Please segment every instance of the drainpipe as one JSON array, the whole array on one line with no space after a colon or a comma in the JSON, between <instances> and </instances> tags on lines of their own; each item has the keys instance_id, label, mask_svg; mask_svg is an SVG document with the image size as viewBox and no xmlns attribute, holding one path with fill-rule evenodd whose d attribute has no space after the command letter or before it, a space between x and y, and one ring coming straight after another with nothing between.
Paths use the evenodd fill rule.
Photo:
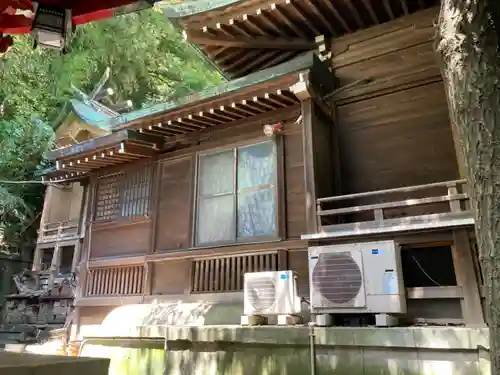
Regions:
<instances>
[{"instance_id":1,"label":"drainpipe","mask_svg":"<svg viewBox=\"0 0 500 375\"><path fill-rule=\"evenodd\" d=\"M310 350L310 375L316 375L316 359L315 334L315 324L312 320L309 324L309 328Z\"/></svg>"},{"instance_id":2,"label":"drainpipe","mask_svg":"<svg viewBox=\"0 0 500 375\"><path fill-rule=\"evenodd\" d=\"M164 346L164 351L165 369L165 374L167 373L169 357L168 349L169 349L168 341L169 337L168 332L169 329L168 322L165 329Z\"/></svg>"}]
</instances>

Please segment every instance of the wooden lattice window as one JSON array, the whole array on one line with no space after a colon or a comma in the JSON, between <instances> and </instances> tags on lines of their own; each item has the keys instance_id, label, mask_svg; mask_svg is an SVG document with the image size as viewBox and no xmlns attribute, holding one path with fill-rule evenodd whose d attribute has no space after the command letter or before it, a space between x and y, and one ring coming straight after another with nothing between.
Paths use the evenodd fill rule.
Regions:
<instances>
[{"instance_id":1,"label":"wooden lattice window","mask_svg":"<svg viewBox=\"0 0 500 375\"><path fill-rule=\"evenodd\" d=\"M122 171L115 174L100 177L98 181L95 218L96 221L112 221L123 218L131 218L149 216L152 186L153 166L149 165L130 171Z\"/></svg>"},{"instance_id":2,"label":"wooden lattice window","mask_svg":"<svg viewBox=\"0 0 500 375\"><path fill-rule=\"evenodd\" d=\"M108 221L116 219L120 203L119 185L123 177L123 171L115 174L100 177L98 181L96 203L95 221Z\"/></svg>"},{"instance_id":3,"label":"wooden lattice window","mask_svg":"<svg viewBox=\"0 0 500 375\"><path fill-rule=\"evenodd\" d=\"M141 295L144 291L144 265L132 265L130 266L106 267L94 268L88 269L88 276L85 291L85 296L99 296L122 295Z\"/></svg>"},{"instance_id":4,"label":"wooden lattice window","mask_svg":"<svg viewBox=\"0 0 500 375\"><path fill-rule=\"evenodd\" d=\"M243 290L244 273L251 272L276 271L286 269L286 251L280 251L271 253L207 258L194 260L192 265L191 286L191 292L196 293L200 293L235 292Z\"/></svg>"}]
</instances>

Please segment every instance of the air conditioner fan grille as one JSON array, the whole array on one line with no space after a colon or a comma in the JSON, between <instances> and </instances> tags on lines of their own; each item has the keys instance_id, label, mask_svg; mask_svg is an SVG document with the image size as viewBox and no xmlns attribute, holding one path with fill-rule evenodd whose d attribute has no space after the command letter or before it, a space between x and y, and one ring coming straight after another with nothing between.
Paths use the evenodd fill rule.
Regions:
<instances>
[{"instance_id":1,"label":"air conditioner fan grille","mask_svg":"<svg viewBox=\"0 0 500 375\"><path fill-rule=\"evenodd\" d=\"M272 308L275 303L276 299L276 288L275 283L273 278L269 277L262 277L254 278L247 281L246 286L248 295L248 299L253 308L255 312L265 311Z\"/></svg>"},{"instance_id":2,"label":"air conditioner fan grille","mask_svg":"<svg viewBox=\"0 0 500 375\"><path fill-rule=\"evenodd\" d=\"M362 273L357 264L351 256L349 252L326 254L320 254L317 262L312 272L312 280L315 290L319 292L322 296L332 304L347 304L356 298L362 286Z\"/></svg>"}]
</instances>

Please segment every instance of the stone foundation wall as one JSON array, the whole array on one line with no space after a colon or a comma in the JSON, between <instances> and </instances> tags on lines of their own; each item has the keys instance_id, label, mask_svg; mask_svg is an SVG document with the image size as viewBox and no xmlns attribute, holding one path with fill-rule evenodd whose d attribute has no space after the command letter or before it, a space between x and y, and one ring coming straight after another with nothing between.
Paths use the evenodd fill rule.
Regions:
<instances>
[{"instance_id":1,"label":"stone foundation wall","mask_svg":"<svg viewBox=\"0 0 500 375\"><path fill-rule=\"evenodd\" d=\"M118 356L115 348L111 358L111 368L138 368L147 365L149 375L185 375L311 375L310 329L306 327L270 327L205 326L201 327L156 326L139 328L130 336L158 338L140 345L145 346L139 351L135 345L136 355L124 355L125 347ZM395 374L418 375L489 375L488 346L488 329L447 328L314 328L316 358L316 375L375 375ZM162 348L166 341L167 349L166 359ZM83 352L91 353L85 347L90 341L84 344ZM123 363L132 358L137 363ZM94 351L102 353L102 349Z\"/></svg>"},{"instance_id":2,"label":"stone foundation wall","mask_svg":"<svg viewBox=\"0 0 500 375\"><path fill-rule=\"evenodd\" d=\"M109 363L108 359L79 358L47 355L43 356L24 353L13 353L0 351L0 374L5 375L47 375L52 374L57 375L61 374L84 375L88 374L97 375L105 375L108 373Z\"/></svg>"}]
</instances>

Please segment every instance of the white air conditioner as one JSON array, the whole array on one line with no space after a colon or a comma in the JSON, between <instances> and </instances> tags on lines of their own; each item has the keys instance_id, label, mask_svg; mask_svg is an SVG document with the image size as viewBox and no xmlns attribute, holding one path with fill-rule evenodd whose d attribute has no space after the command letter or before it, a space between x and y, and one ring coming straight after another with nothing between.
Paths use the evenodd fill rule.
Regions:
<instances>
[{"instance_id":1,"label":"white air conditioner","mask_svg":"<svg viewBox=\"0 0 500 375\"><path fill-rule=\"evenodd\" d=\"M291 271L271 271L267 272L244 273L244 315L296 315L301 313L301 302L297 293L296 274Z\"/></svg>"},{"instance_id":2,"label":"white air conditioner","mask_svg":"<svg viewBox=\"0 0 500 375\"><path fill-rule=\"evenodd\" d=\"M379 241L330 246L309 247L309 268L310 296L312 312L318 314L353 313L402 314L406 313L406 306L405 289L403 284L400 249L394 241Z\"/></svg>"}]
</instances>

